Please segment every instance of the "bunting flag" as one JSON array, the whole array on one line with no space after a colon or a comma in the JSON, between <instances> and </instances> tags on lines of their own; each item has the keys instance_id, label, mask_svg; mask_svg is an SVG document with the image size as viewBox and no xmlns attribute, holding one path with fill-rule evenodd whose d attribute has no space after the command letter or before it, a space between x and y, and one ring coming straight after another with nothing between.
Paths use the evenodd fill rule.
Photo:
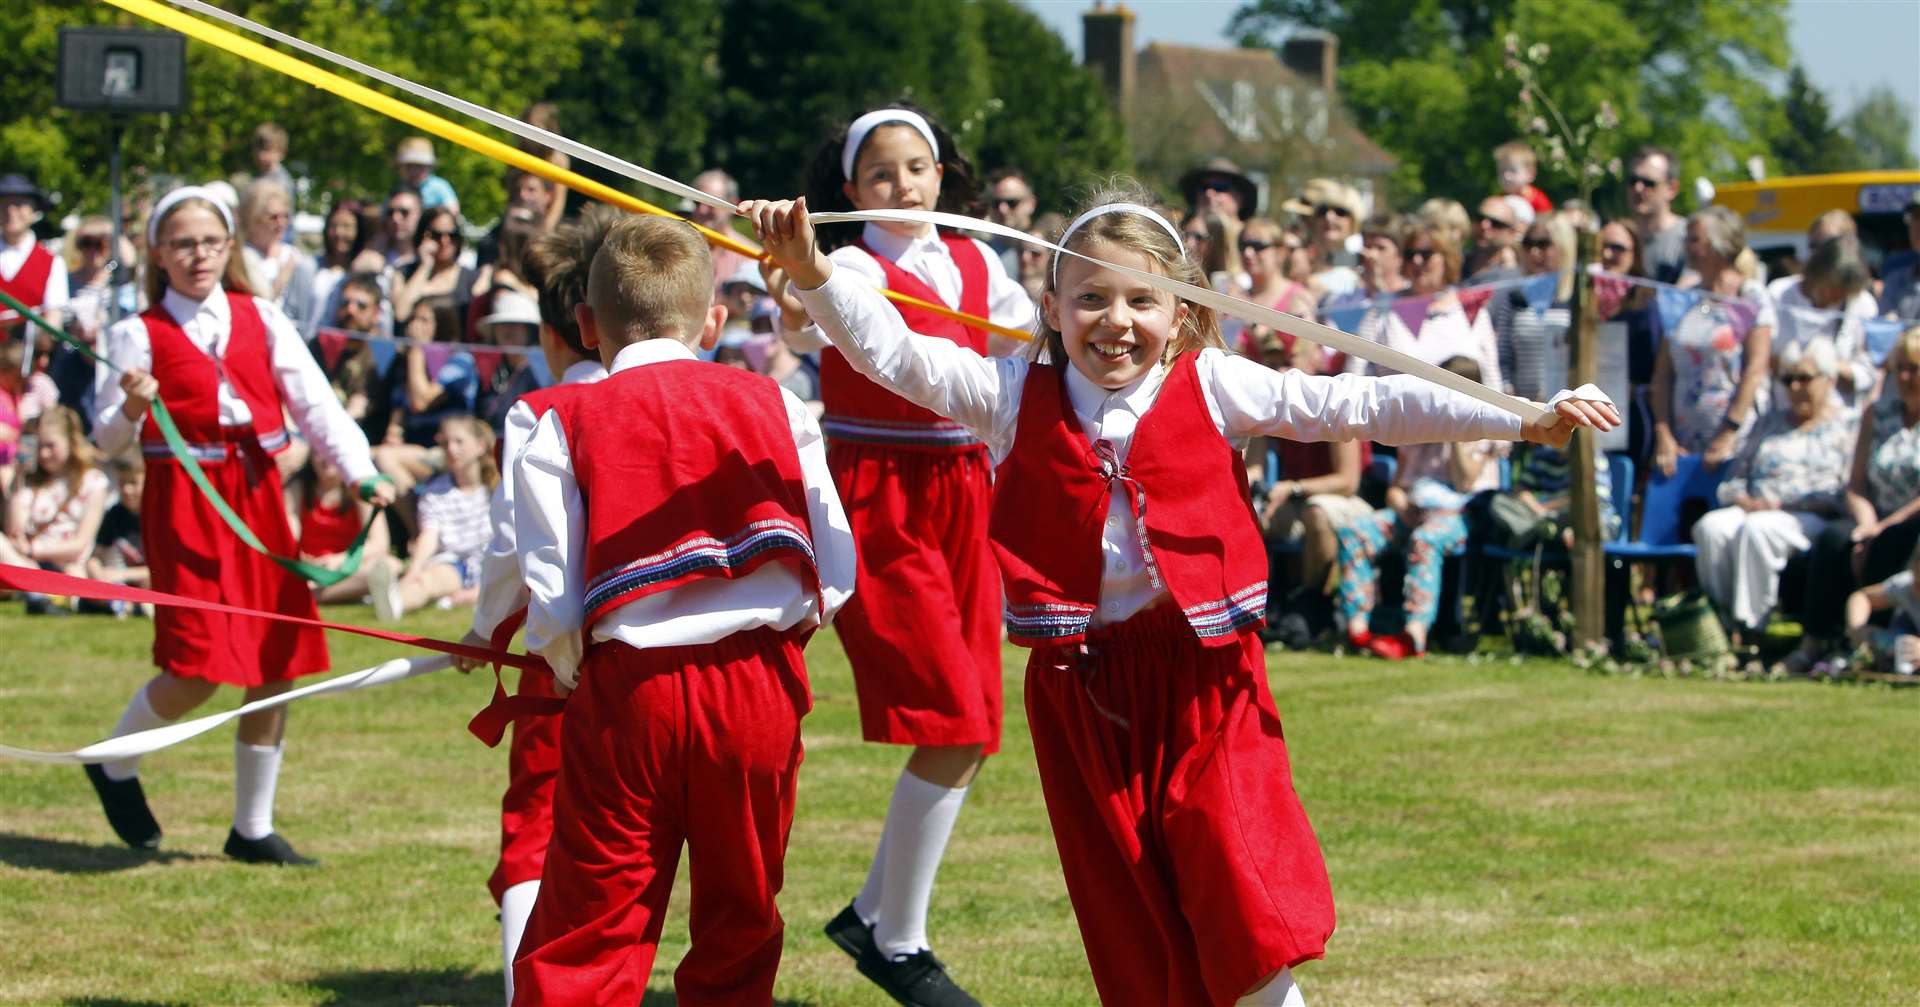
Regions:
<instances>
[{"instance_id":1,"label":"bunting flag","mask_svg":"<svg viewBox=\"0 0 1920 1007\"><path fill-rule=\"evenodd\" d=\"M1596 271L1592 276L1595 294L1595 299L1599 319L1610 319L1617 314L1631 286L1626 277Z\"/></svg>"},{"instance_id":2,"label":"bunting flag","mask_svg":"<svg viewBox=\"0 0 1920 1007\"><path fill-rule=\"evenodd\" d=\"M1876 366L1884 366L1891 352L1910 323L1902 320L1873 318L1862 320L1865 342L1868 353Z\"/></svg>"},{"instance_id":3,"label":"bunting flag","mask_svg":"<svg viewBox=\"0 0 1920 1007\"><path fill-rule=\"evenodd\" d=\"M448 363L457 348L454 344L444 343L430 343L420 348L428 375L436 375Z\"/></svg>"},{"instance_id":4,"label":"bunting flag","mask_svg":"<svg viewBox=\"0 0 1920 1007\"><path fill-rule=\"evenodd\" d=\"M1457 294L1470 324L1476 321L1479 314L1499 288L1487 286L1483 287L1462 288Z\"/></svg>"},{"instance_id":5,"label":"bunting flag","mask_svg":"<svg viewBox=\"0 0 1920 1007\"><path fill-rule=\"evenodd\" d=\"M350 336L345 331L329 327L322 327L316 331L315 342L320 352L320 361L329 374L336 370L342 357L350 342Z\"/></svg>"},{"instance_id":6,"label":"bunting flag","mask_svg":"<svg viewBox=\"0 0 1920 1007\"><path fill-rule=\"evenodd\" d=\"M1557 292L1560 276L1556 273L1542 273L1525 279L1521 285L1522 294L1531 310L1537 313L1550 307Z\"/></svg>"},{"instance_id":7,"label":"bunting flag","mask_svg":"<svg viewBox=\"0 0 1920 1007\"><path fill-rule=\"evenodd\" d=\"M1326 310L1324 316L1327 323L1344 332L1357 335L1360 322L1371 306L1369 302L1358 302Z\"/></svg>"},{"instance_id":8,"label":"bunting flag","mask_svg":"<svg viewBox=\"0 0 1920 1007\"><path fill-rule=\"evenodd\" d=\"M1430 307L1434 299L1434 295L1421 295L1423 296L1396 298L1392 305L1392 311L1411 333L1419 333L1428 315Z\"/></svg>"},{"instance_id":9,"label":"bunting flag","mask_svg":"<svg viewBox=\"0 0 1920 1007\"><path fill-rule=\"evenodd\" d=\"M1670 334L1677 331L1681 319L1701 301L1703 294L1699 289L1685 289L1662 285L1657 288L1657 309L1662 325L1662 330Z\"/></svg>"}]
</instances>

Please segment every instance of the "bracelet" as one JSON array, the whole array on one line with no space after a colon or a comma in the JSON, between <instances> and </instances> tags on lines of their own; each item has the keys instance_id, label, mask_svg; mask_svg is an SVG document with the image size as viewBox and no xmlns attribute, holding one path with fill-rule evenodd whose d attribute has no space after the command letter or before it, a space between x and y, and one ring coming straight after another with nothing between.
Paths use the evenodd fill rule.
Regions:
<instances>
[{"instance_id":1,"label":"bracelet","mask_svg":"<svg viewBox=\"0 0 1920 1007\"><path fill-rule=\"evenodd\" d=\"M1728 432L1738 432L1742 425L1741 421L1733 419L1730 415L1722 418L1721 427Z\"/></svg>"}]
</instances>

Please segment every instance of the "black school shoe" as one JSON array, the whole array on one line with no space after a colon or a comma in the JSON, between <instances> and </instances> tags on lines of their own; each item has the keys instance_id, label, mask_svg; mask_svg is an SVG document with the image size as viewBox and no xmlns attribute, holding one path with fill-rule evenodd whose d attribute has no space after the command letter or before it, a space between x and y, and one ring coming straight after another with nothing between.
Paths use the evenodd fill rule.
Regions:
<instances>
[{"instance_id":1,"label":"black school shoe","mask_svg":"<svg viewBox=\"0 0 1920 1007\"><path fill-rule=\"evenodd\" d=\"M928 950L886 959L876 948L859 957L857 964L858 970L899 1003L911 1007L980 1007L979 1002L955 983L946 972L943 964Z\"/></svg>"},{"instance_id":2,"label":"black school shoe","mask_svg":"<svg viewBox=\"0 0 1920 1007\"><path fill-rule=\"evenodd\" d=\"M247 839L231 828L223 851L230 857L246 863L292 866L315 866L319 861L299 855L284 838L275 832L259 839Z\"/></svg>"},{"instance_id":3,"label":"black school shoe","mask_svg":"<svg viewBox=\"0 0 1920 1007\"><path fill-rule=\"evenodd\" d=\"M89 763L83 768L99 799L110 825L121 840L134 849L154 849L159 846L162 830L152 814L137 776L121 781L111 780L99 764Z\"/></svg>"},{"instance_id":4,"label":"black school shoe","mask_svg":"<svg viewBox=\"0 0 1920 1007\"><path fill-rule=\"evenodd\" d=\"M823 933L837 946L857 961L875 952L872 928L863 921L851 903L824 927Z\"/></svg>"}]
</instances>

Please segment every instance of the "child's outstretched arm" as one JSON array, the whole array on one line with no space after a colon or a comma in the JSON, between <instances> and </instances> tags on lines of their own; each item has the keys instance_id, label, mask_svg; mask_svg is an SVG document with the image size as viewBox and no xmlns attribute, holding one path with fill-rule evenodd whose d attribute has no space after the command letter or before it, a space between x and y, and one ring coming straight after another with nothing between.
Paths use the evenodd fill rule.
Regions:
<instances>
[{"instance_id":1,"label":"child's outstretched arm","mask_svg":"<svg viewBox=\"0 0 1920 1007\"><path fill-rule=\"evenodd\" d=\"M819 248L803 201L748 200L739 204L740 213L750 219L774 266L788 274L792 292L804 303L808 315L855 369L903 397L961 424L997 450L1009 446L1026 360L989 359L951 341L913 333L899 313L871 284L835 271L833 262Z\"/></svg>"}]
</instances>

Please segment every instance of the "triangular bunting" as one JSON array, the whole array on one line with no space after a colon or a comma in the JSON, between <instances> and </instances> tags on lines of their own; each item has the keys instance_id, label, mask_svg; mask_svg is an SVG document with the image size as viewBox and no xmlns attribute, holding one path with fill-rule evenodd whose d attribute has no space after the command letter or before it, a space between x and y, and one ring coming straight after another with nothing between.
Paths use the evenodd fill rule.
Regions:
<instances>
[{"instance_id":1,"label":"triangular bunting","mask_svg":"<svg viewBox=\"0 0 1920 1007\"><path fill-rule=\"evenodd\" d=\"M428 343L421 346L423 357L428 374L435 375L444 367L456 349L454 345L446 343Z\"/></svg>"},{"instance_id":2,"label":"triangular bunting","mask_svg":"<svg viewBox=\"0 0 1920 1007\"><path fill-rule=\"evenodd\" d=\"M1428 314L1428 310L1434 298L1433 294L1424 296L1401 298L1395 300L1392 305L1392 310L1412 334L1418 334Z\"/></svg>"},{"instance_id":3,"label":"triangular bunting","mask_svg":"<svg viewBox=\"0 0 1920 1007\"><path fill-rule=\"evenodd\" d=\"M338 367L340 359L350 340L349 334L341 330L329 327L317 329L316 340L324 370L330 374Z\"/></svg>"},{"instance_id":4,"label":"triangular bunting","mask_svg":"<svg viewBox=\"0 0 1920 1007\"><path fill-rule=\"evenodd\" d=\"M1868 318L1862 320L1866 350L1876 366L1883 366L1904 330L1905 321L1893 319Z\"/></svg>"},{"instance_id":5,"label":"triangular bunting","mask_svg":"<svg viewBox=\"0 0 1920 1007\"><path fill-rule=\"evenodd\" d=\"M504 354L498 349L475 348L471 351L475 361L482 391L492 391Z\"/></svg>"},{"instance_id":6,"label":"triangular bunting","mask_svg":"<svg viewBox=\"0 0 1920 1007\"><path fill-rule=\"evenodd\" d=\"M1536 312L1542 311L1551 306L1558 288L1559 274L1551 272L1540 274L1526 278L1521 287L1522 293L1530 309Z\"/></svg>"},{"instance_id":7,"label":"triangular bunting","mask_svg":"<svg viewBox=\"0 0 1920 1007\"><path fill-rule=\"evenodd\" d=\"M1363 302L1329 309L1325 313L1325 321L1330 325L1348 334L1357 334L1359 323L1368 310L1368 304Z\"/></svg>"},{"instance_id":8,"label":"triangular bunting","mask_svg":"<svg viewBox=\"0 0 1920 1007\"><path fill-rule=\"evenodd\" d=\"M1489 301L1496 291L1493 287L1463 288L1456 293L1470 323L1476 321L1479 313Z\"/></svg>"},{"instance_id":9,"label":"triangular bunting","mask_svg":"<svg viewBox=\"0 0 1920 1007\"><path fill-rule=\"evenodd\" d=\"M391 364L396 353L396 347L392 340L384 338L376 338L368 340L368 345L373 355L376 373L385 373Z\"/></svg>"},{"instance_id":10,"label":"triangular bunting","mask_svg":"<svg viewBox=\"0 0 1920 1007\"><path fill-rule=\"evenodd\" d=\"M1622 303L1631 289L1631 285L1625 277L1603 273L1595 273L1593 277L1595 299L1599 319L1610 319L1618 312Z\"/></svg>"}]
</instances>

